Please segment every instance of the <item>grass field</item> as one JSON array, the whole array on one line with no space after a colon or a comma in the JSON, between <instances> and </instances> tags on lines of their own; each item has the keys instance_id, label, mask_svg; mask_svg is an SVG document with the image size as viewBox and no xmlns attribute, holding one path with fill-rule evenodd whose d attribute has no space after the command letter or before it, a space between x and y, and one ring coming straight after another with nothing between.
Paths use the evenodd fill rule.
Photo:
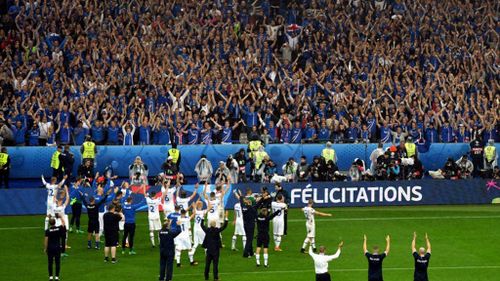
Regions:
<instances>
[{"instance_id":1,"label":"grass field","mask_svg":"<svg viewBox=\"0 0 500 281\"><path fill-rule=\"evenodd\" d=\"M367 263L362 253L362 237L366 232L369 245L377 244L385 248L384 234L392 235L391 253L384 263L384 280L389 281L413 280L413 263L410 248L413 230L420 234L418 245L424 245L423 234L428 231L431 240L433 251L429 272L430 280L447 281L488 281L499 280L500 272L500 208L496 206L423 206L419 207L384 207L321 209L334 215L330 218L316 218L317 245L326 245L333 254L339 241L344 240L345 246L339 259L330 263L330 271L333 280L355 281L366 280L367 272ZM61 280L89 281L104 280L157 280L158 270L158 249L150 246L145 213L140 213L138 217L136 236L136 250L138 254L134 256L118 254L119 262L115 265L103 263L103 251L86 250L86 235L70 234L69 243L72 247L68 252L70 256L63 260ZM237 244L240 252L233 252L226 248L221 252L220 277L223 281L230 280L243 281L314 280L314 271L312 259L308 255L300 254L299 250L305 236L305 221L300 210L291 210L289 217L289 234L282 242L283 252L277 253L270 251L270 268L256 268L254 259L241 258L241 240ZM19 216L15 217L0 217L0 245L2 260L2 280L47 280L46 257L43 252L43 216ZM203 280L203 251L199 248L195 257L201 264L195 268L188 265L187 254L183 252L183 268L174 268L174 280ZM229 246L234 227L230 225L223 235L225 245ZM87 218L84 214L83 221L86 227Z\"/></svg>"}]
</instances>

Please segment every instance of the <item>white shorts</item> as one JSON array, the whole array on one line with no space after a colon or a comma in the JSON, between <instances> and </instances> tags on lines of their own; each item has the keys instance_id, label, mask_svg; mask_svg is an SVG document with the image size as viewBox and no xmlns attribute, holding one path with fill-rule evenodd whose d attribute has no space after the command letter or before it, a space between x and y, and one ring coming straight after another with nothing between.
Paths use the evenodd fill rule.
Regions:
<instances>
[{"instance_id":1,"label":"white shorts","mask_svg":"<svg viewBox=\"0 0 500 281\"><path fill-rule=\"evenodd\" d=\"M243 221L239 220L236 220L235 227L234 235L239 235L243 236L247 235L245 233Z\"/></svg>"},{"instance_id":2,"label":"white shorts","mask_svg":"<svg viewBox=\"0 0 500 281\"><path fill-rule=\"evenodd\" d=\"M63 219L64 223L64 224L67 230L69 227L69 222L68 215L63 215L62 221ZM61 218L57 218L56 221L56 226L62 226L62 223Z\"/></svg>"},{"instance_id":3,"label":"white shorts","mask_svg":"<svg viewBox=\"0 0 500 281\"><path fill-rule=\"evenodd\" d=\"M203 241L205 237L205 232L200 228L202 227L195 227L194 230L194 235L193 239L194 244L201 245L203 244Z\"/></svg>"},{"instance_id":4,"label":"white shorts","mask_svg":"<svg viewBox=\"0 0 500 281\"><path fill-rule=\"evenodd\" d=\"M310 225L306 224L307 236L309 238L314 238L315 236L315 225Z\"/></svg>"},{"instance_id":5,"label":"white shorts","mask_svg":"<svg viewBox=\"0 0 500 281\"><path fill-rule=\"evenodd\" d=\"M104 213L99 212L99 218L98 216L99 222L99 235L102 235L104 230L104 226L103 219Z\"/></svg>"},{"instance_id":6,"label":"white shorts","mask_svg":"<svg viewBox=\"0 0 500 281\"><path fill-rule=\"evenodd\" d=\"M54 204L52 201L51 203L47 202L47 216L52 215L50 216L54 216Z\"/></svg>"},{"instance_id":7,"label":"white shorts","mask_svg":"<svg viewBox=\"0 0 500 281\"><path fill-rule=\"evenodd\" d=\"M155 218L153 219L149 218L149 230L152 231L156 231L161 230L162 225L161 224L160 218Z\"/></svg>"},{"instance_id":8,"label":"white shorts","mask_svg":"<svg viewBox=\"0 0 500 281\"><path fill-rule=\"evenodd\" d=\"M174 239L175 247L176 250L190 250L192 247L192 245L188 235L186 231L185 233L182 233Z\"/></svg>"},{"instance_id":9,"label":"white shorts","mask_svg":"<svg viewBox=\"0 0 500 281\"><path fill-rule=\"evenodd\" d=\"M122 231L124 230L124 226L125 222L124 220L120 220L119 223L119 230Z\"/></svg>"},{"instance_id":10,"label":"white shorts","mask_svg":"<svg viewBox=\"0 0 500 281\"><path fill-rule=\"evenodd\" d=\"M284 232L284 221L280 220L273 220L273 233L274 235L278 235L282 236Z\"/></svg>"}]
</instances>

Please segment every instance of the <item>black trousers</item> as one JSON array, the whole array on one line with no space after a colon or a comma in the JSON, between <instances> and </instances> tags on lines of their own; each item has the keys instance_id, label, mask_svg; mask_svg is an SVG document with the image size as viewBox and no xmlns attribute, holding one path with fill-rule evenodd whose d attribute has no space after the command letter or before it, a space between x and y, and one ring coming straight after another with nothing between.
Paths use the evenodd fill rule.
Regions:
<instances>
[{"instance_id":1,"label":"black trousers","mask_svg":"<svg viewBox=\"0 0 500 281\"><path fill-rule=\"evenodd\" d=\"M62 168L57 169L53 168L52 170L53 170L52 176L58 178L56 179L61 180L63 176L63 172Z\"/></svg>"},{"instance_id":2,"label":"black trousers","mask_svg":"<svg viewBox=\"0 0 500 281\"><path fill-rule=\"evenodd\" d=\"M255 223L253 222L249 223L244 223L244 228L247 240L246 241L245 247L243 252L243 256L246 257L255 255L254 254L253 247L254 233L255 227Z\"/></svg>"},{"instance_id":3,"label":"black trousers","mask_svg":"<svg viewBox=\"0 0 500 281\"><path fill-rule=\"evenodd\" d=\"M213 262L213 272L214 278L215 280L219 279L218 276L218 275L219 253L211 253L213 254L207 252L206 255L206 260L204 274L205 280L208 280L209 276L210 267L212 262Z\"/></svg>"},{"instance_id":4,"label":"black trousers","mask_svg":"<svg viewBox=\"0 0 500 281\"><path fill-rule=\"evenodd\" d=\"M160 269L159 280L162 281L168 281L172 280L173 269L174 255L164 255L160 253Z\"/></svg>"},{"instance_id":5,"label":"black trousers","mask_svg":"<svg viewBox=\"0 0 500 281\"><path fill-rule=\"evenodd\" d=\"M1 187L3 183L3 187L8 188L9 188L9 177L10 169L0 169L0 185Z\"/></svg>"},{"instance_id":6,"label":"black trousers","mask_svg":"<svg viewBox=\"0 0 500 281\"><path fill-rule=\"evenodd\" d=\"M48 258L48 270L49 276L54 276L53 271L53 265L55 261L55 276L59 276L60 270L60 259L61 255L60 251L56 251L52 252L53 251L49 251L47 252Z\"/></svg>"},{"instance_id":7,"label":"black trousers","mask_svg":"<svg viewBox=\"0 0 500 281\"><path fill-rule=\"evenodd\" d=\"M61 226L61 253L65 253L66 247L66 236L67 238L66 228L65 226Z\"/></svg>"},{"instance_id":8,"label":"black trousers","mask_svg":"<svg viewBox=\"0 0 500 281\"><path fill-rule=\"evenodd\" d=\"M82 208L82 204L78 202L75 202L72 206L71 204L72 214L70 224L72 227L75 223L78 230L80 229L80 221Z\"/></svg>"},{"instance_id":9,"label":"black trousers","mask_svg":"<svg viewBox=\"0 0 500 281\"><path fill-rule=\"evenodd\" d=\"M327 273L317 274L316 275L316 281L331 281L330 275L327 271Z\"/></svg>"},{"instance_id":10,"label":"black trousers","mask_svg":"<svg viewBox=\"0 0 500 281\"><path fill-rule=\"evenodd\" d=\"M126 248L125 247L127 236L128 238L129 248L132 249L133 249L134 242L134 238L136 225L135 223L125 223L124 228L124 233L122 241L122 249Z\"/></svg>"}]
</instances>

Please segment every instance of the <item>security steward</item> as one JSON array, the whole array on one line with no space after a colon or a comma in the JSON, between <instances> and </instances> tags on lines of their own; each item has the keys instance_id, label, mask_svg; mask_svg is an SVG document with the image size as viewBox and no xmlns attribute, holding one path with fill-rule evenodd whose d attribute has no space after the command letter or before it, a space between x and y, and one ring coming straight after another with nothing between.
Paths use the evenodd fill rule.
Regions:
<instances>
[{"instance_id":1,"label":"security steward","mask_svg":"<svg viewBox=\"0 0 500 281\"><path fill-rule=\"evenodd\" d=\"M488 177L491 177L491 173L493 169L497 164L497 153L494 141L495 140L491 139L489 141L488 139L488 144L484 149L484 167L488 174L489 174Z\"/></svg>"},{"instance_id":2,"label":"security steward","mask_svg":"<svg viewBox=\"0 0 500 281\"><path fill-rule=\"evenodd\" d=\"M7 149L3 146L0 151L0 187L3 185L7 190L9 187L9 183L10 163L10 157L7 152Z\"/></svg>"},{"instance_id":3,"label":"security steward","mask_svg":"<svg viewBox=\"0 0 500 281\"><path fill-rule=\"evenodd\" d=\"M63 177L63 173L62 156L61 157L62 150L62 146L58 144L57 149L53 154L51 160L51 168L53 169L53 173L52 176L57 178L58 180L62 178Z\"/></svg>"},{"instance_id":4,"label":"security steward","mask_svg":"<svg viewBox=\"0 0 500 281\"><path fill-rule=\"evenodd\" d=\"M159 281L168 281L172 280L173 269L173 265L175 253L175 249L174 238L178 236L181 232L180 228L171 229L171 221L167 219L159 233L160 247L160 268Z\"/></svg>"},{"instance_id":5,"label":"security steward","mask_svg":"<svg viewBox=\"0 0 500 281\"><path fill-rule=\"evenodd\" d=\"M331 160L335 165L337 162L337 160L335 150L330 146L332 146L331 142L327 142L326 145L326 146L322 151L321 155L325 160L326 163Z\"/></svg>"},{"instance_id":6,"label":"security steward","mask_svg":"<svg viewBox=\"0 0 500 281\"><path fill-rule=\"evenodd\" d=\"M181 153L179 149L177 149L177 145L174 141L172 144L172 146L168 151L168 157L172 157L172 163L177 167L177 171L180 171Z\"/></svg>"},{"instance_id":7,"label":"security steward","mask_svg":"<svg viewBox=\"0 0 500 281\"><path fill-rule=\"evenodd\" d=\"M415 155L417 155L417 149L416 144L412 141L412 137L408 137L404 145L405 145L406 155L407 158L411 158Z\"/></svg>"},{"instance_id":8,"label":"security steward","mask_svg":"<svg viewBox=\"0 0 500 281\"><path fill-rule=\"evenodd\" d=\"M83 164L86 160L91 160L91 166L94 166L94 163L97 152L97 148L90 135L87 135L85 141L82 145L80 149L80 151L82 155L82 160Z\"/></svg>"},{"instance_id":9,"label":"security steward","mask_svg":"<svg viewBox=\"0 0 500 281\"><path fill-rule=\"evenodd\" d=\"M259 149L262 145L262 143L260 139L259 140L257 136L253 136L248 145L247 151L251 166L251 171L254 171L256 168L255 160L256 154L259 150Z\"/></svg>"},{"instance_id":10,"label":"security steward","mask_svg":"<svg viewBox=\"0 0 500 281\"><path fill-rule=\"evenodd\" d=\"M204 220L202 219L201 223L201 228L205 233L205 237L203 241L202 247L206 249L206 260L204 274L205 280L209 280L209 273L211 264L213 261L213 268L214 280L219 280L218 269L220 250L222 246L221 237L221 233L224 231L228 224L228 213L226 210L224 223L221 228L216 227L217 223L215 220L209 222L209 227L205 226Z\"/></svg>"}]
</instances>

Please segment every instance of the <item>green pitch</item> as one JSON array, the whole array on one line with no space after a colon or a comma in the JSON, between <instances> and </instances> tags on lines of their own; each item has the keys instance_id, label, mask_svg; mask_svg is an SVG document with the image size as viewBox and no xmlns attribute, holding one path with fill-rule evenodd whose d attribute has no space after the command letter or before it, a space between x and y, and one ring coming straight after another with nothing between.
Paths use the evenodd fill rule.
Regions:
<instances>
[{"instance_id":1,"label":"green pitch","mask_svg":"<svg viewBox=\"0 0 500 281\"><path fill-rule=\"evenodd\" d=\"M413 280L413 261L410 251L413 230L419 234L418 246L424 245L423 234L428 231L433 250L429 270L430 280L443 281L495 281L500 275L500 260L498 252L500 239L500 206L432 206L428 207L388 207L320 209L333 214L331 218L318 217L316 221L316 245L325 245L332 255L339 241L344 239L345 245L340 258L330 263L330 271L333 280L354 281L367 280L367 263L362 251L362 236L367 233L369 247L377 244L384 249L385 245L384 235L390 234L392 238L391 253L384 262L384 276L387 281ZM72 248L68 250L69 256L62 261L61 280L89 281L104 280L158 280L158 248L152 249L149 240L146 216L143 212L138 217L136 236L136 256L118 254L118 264L103 263L103 251L86 249L86 234L70 234L69 244ZM234 227L230 224L222 236L226 247L221 253L220 276L222 280L250 281L314 280L313 260L307 255L298 253L305 237L305 223L302 213L296 209L290 211L288 236L284 238L282 244L283 252L270 251L270 268L256 268L254 259L244 259L241 255L241 239L237 244L240 252L233 252L229 250ZM46 257L43 252L43 226L44 220L42 216L0 217L0 250L2 258L2 280L16 281L31 280L48 280ZM193 268L188 263L187 252L183 252L181 269L174 267L174 280L203 280L203 250L199 248L195 258L201 264ZM87 217L83 215L83 223L86 229Z\"/></svg>"}]
</instances>

